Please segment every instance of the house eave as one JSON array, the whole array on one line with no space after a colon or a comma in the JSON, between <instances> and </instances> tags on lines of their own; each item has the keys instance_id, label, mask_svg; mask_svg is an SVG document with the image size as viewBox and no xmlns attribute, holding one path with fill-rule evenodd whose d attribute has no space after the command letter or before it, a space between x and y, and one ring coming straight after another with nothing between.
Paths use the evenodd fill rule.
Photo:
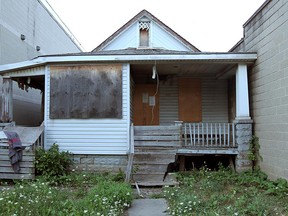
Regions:
<instances>
[{"instance_id":1,"label":"house eave","mask_svg":"<svg viewBox=\"0 0 288 216\"><path fill-rule=\"evenodd\" d=\"M8 72L41 66L52 63L70 63L75 62L79 63L88 62L95 62L99 63L108 62L123 62L148 61L185 61L207 63L215 62L218 63L243 63L250 64L254 63L257 59L257 53L200 53L182 54L166 55L168 54L152 55L78 55L46 56L38 57L29 61L25 61L17 63L12 64L0 65L0 76Z\"/></svg>"}]
</instances>

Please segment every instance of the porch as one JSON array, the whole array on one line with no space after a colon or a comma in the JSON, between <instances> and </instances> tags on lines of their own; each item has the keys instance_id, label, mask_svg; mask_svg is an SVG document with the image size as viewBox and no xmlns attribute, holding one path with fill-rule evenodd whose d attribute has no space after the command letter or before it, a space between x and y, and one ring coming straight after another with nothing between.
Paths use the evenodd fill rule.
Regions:
<instances>
[{"instance_id":1,"label":"porch","mask_svg":"<svg viewBox=\"0 0 288 216\"><path fill-rule=\"evenodd\" d=\"M166 126L133 126L134 136L130 138L134 140L134 146L151 147L170 147L176 149L176 153L198 153L198 152L211 154L214 153L233 154L237 154L237 145L235 139L235 123L179 123L178 121L176 125Z\"/></svg>"},{"instance_id":2,"label":"porch","mask_svg":"<svg viewBox=\"0 0 288 216\"><path fill-rule=\"evenodd\" d=\"M179 166L182 171L187 170L185 163L185 157L190 156L197 156L212 155L223 156L230 159L229 160L230 165L234 167L235 161L233 161L238 154L238 145L236 141L236 125L233 123L181 123L177 122L175 125L157 126L131 126L131 141L129 159L128 174L133 168L132 180L143 186L160 185L169 185L178 184L170 175L164 182L162 179L169 163L179 160L180 164ZM216 166L219 164L213 164Z\"/></svg>"}]
</instances>

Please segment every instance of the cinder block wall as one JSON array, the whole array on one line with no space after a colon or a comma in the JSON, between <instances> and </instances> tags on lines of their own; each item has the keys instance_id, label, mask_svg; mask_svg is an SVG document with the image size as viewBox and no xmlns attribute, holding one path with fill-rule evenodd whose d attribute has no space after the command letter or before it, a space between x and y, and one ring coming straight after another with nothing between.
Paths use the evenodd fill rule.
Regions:
<instances>
[{"instance_id":1,"label":"cinder block wall","mask_svg":"<svg viewBox=\"0 0 288 216\"><path fill-rule=\"evenodd\" d=\"M0 32L1 30L0 39L0 64L12 63L31 59L39 55L48 54L79 52L81 51L59 24L49 13L38 0L27 0L23 1L15 0L0 0ZM21 40L21 34L25 35L25 40ZM40 47L39 51L36 50L36 46Z\"/></svg>"},{"instance_id":2,"label":"cinder block wall","mask_svg":"<svg viewBox=\"0 0 288 216\"><path fill-rule=\"evenodd\" d=\"M29 60L40 55L64 53L80 52L81 50L59 24L44 7L39 0L0 0L0 65ZM15 82L13 86L14 110L14 119L18 125L39 125L43 118L41 115L41 96L40 91L31 89L27 92L19 89ZM2 91L2 78L0 75L0 95ZM25 35L25 40L21 40L21 34ZM36 46L40 47L39 51L36 50ZM25 110L31 110L28 114Z\"/></svg>"},{"instance_id":3,"label":"cinder block wall","mask_svg":"<svg viewBox=\"0 0 288 216\"><path fill-rule=\"evenodd\" d=\"M260 153L263 157L263 161L260 165L262 170L268 174L271 179L284 178L288 179L288 95L288 1L284 0L267 0L264 4L262 9L244 24L244 39L242 43L233 50L237 51L258 52L258 59L255 65L249 72L250 102L251 100L251 114L254 121L254 132L260 139L261 150Z\"/></svg>"}]
</instances>

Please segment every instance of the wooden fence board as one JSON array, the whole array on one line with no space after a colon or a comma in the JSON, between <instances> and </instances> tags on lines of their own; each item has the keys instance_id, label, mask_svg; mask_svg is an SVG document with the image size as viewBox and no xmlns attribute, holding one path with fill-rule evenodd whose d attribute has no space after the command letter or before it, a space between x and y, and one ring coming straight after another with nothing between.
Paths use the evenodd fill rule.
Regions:
<instances>
[{"instance_id":1,"label":"wooden fence board","mask_svg":"<svg viewBox=\"0 0 288 216\"><path fill-rule=\"evenodd\" d=\"M161 141L166 141L179 140L179 136L172 135L174 136L134 136L134 140L148 140L146 141L150 140Z\"/></svg>"},{"instance_id":2,"label":"wooden fence board","mask_svg":"<svg viewBox=\"0 0 288 216\"><path fill-rule=\"evenodd\" d=\"M10 159L8 155L10 150L6 149L2 149L4 148L0 149L0 179L34 179L35 177L35 170L34 166L35 154L33 151L27 151L23 150L23 155L19 165L20 169L19 173L15 173L11 165Z\"/></svg>"},{"instance_id":3,"label":"wooden fence board","mask_svg":"<svg viewBox=\"0 0 288 216\"><path fill-rule=\"evenodd\" d=\"M167 141L160 142L156 141L135 141L135 146L143 146L141 147L148 146L152 146L167 147L180 147L180 142L178 141L167 142Z\"/></svg>"},{"instance_id":4,"label":"wooden fence board","mask_svg":"<svg viewBox=\"0 0 288 216\"><path fill-rule=\"evenodd\" d=\"M25 168L21 167L19 171L19 174L24 174L35 173L34 168L29 168L23 167ZM1 165L0 169L0 173L14 173L16 174L12 168L13 167L2 167Z\"/></svg>"},{"instance_id":5,"label":"wooden fence board","mask_svg":"<svg viewBox=\"0 0 288 216\"><path fill-rule=\"evenodd\" d=\"M20 164L20 168L22 167L26 167L33 168L34 166L34 165L33 161L29 162L25 162L21 161ZM0 170L2 166L3 167L11 167L11 165L10 161L6 160L2 161L4 160L0 160L0 164L1 164Z\"/></svg>"},{"instance_id":6,"label":"wooden fence board","mask_svg":"<svg viewBox=\"0 0 288 216\"><path fill-rule=\"evenodd\" d=\"M34 173L32 174L23 174L7 173L0 173L0 179L34 179L35 177Z\"/></svg>"}]
</instances>

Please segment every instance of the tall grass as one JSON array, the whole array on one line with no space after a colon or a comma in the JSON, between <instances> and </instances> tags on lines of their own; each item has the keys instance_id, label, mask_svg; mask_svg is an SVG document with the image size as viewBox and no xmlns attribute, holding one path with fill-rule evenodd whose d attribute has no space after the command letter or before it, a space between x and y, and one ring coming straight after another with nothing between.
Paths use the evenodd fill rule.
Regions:
<instances>
[{"instance_id":1,"label":"tall grass","mask_svg":"<svg viewBox=\"0 0 288 216\"><path fill-rule=\"evenodd\" d=\"M229 170L211 171L206 168L203 168L199 171L195 171L188 173L183 173L178 176L181 184L177 187L166 187L164 190L164 194L169 204L169 211L171 215L177 215L181 216L190 215L258 215L288 215L288 188L287 181L280 179L277 181L269 181L264 173L260 172L247 172L239 174L233 172Z\"/></svg>"},{"instance_id":2,"label":"tall grass","mask_svg":"<svg viewBox=\"0 0 288 216\"><path fill-rule=\"evenodd\" d=\"M130 185L127 184L121 181L115 181L118 176L110 175L81 174L77 173L69 176L63 176L61 182L64 184L56 186L42 179L32 182L21 181L12 187L2 189L0 196L0 215L17 215L21 216L34 215L83 215L121 215L126 208L129 207L132 201L132 193Z\"/></svg>"}]
</instances>

